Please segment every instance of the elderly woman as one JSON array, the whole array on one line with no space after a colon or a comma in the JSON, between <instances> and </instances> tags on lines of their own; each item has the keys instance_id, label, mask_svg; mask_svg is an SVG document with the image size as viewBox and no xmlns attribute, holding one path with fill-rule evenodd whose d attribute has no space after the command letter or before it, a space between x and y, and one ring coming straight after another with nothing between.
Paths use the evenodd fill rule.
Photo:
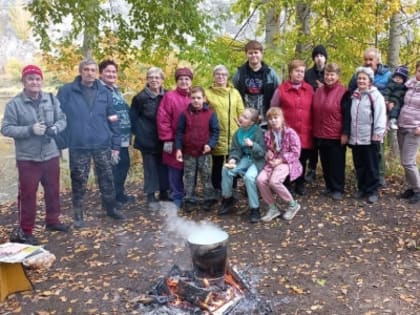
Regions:
<instances>
[{"instance_id":1,"label":"elderly woman","mask_svg":"<svg viewBox=\"0 0 420 315\"><path fill-rule=\"evenodd\" d=\"M233 133L238 129L238 119L244 109L243 101L239 92L229 84L228 80L229 74L227 68L223 65L217 65L213 71L213 83L206 91L207 102L216 114L218 118L220 131L218 143L212 152L212 183L215 190L220 192L221 188L221 174L223 165L227 158L228 153L232 140Z\"/></svg>"},{"instance_id":2,"label":"elderly woman","mask_svg":"<svg viewBox=\"0 0 420 315\"><path fill-rule=\"evenodd\" d=\"M147 71L146 84L145 88L141 91L133 98L130 110L130 116L132 132L135 136L134 147L141 151L143 163L144 185L144 191L147 195L147 200L149 208L156 209L158 204L154 194L158 191L161 192L159 196L160 200L168 200L167 192L169 188L167 167L162 162L162 152L163 144L158 135L156 121L157 112L165 91L162 86L164 78L163 72L160 68L152 67Z\"/></svg>"},{"instance_id":3,"label":"elderly woman","mask_svg":"<svg viewBox=\"0 0 420 315\"><path fill-rule=\"evenodd\" d=\"M400 152L401 163L404 169L406 181L408 185L408 189L399 195L401 198L408 199L410 203L414 204L420 202L420 179L418 166L416 164L418 151L420 146L420 60L416 64L416 69L415 76L408 81L405 84L408 89L404 99L404 104L401 110L398 122L399 127L398 132L398 140Z\"/></svg>"},{"instance_id":4,"label":"elderly woman","mask_svg":"<svg viewBox=\"0 0 420 315\"><path fill-rule=\"evenodd\" d=\"M380 143L384 136L386 124L386 108L384 98L377 88L373 85L374 79L374 71L369 67L358 67L356 71L357 88L353 93L351 97L350 116L350 126L349 143L352 149L353 161L356 172L358 190L355 195L356 198L361 198L367 196L369 203L375 203L378 199L378 189L380 185L379 178L379 165Z\"/></svg>"},{"instance_id":5,"label":"elderly woman","mask_svg":"<svg viewBox=\"0 0 420 315\"><path fill-rule=\"evenodd\" d=\"M342 99L346 92L346 88L340 83L340 67L336 64L332 63L325 66L324 71L324 85L317 89L314 96L312 113L313 115L313 133L315 144L319 149L321 162L326 189L325 194L330 196L335 200L341 200L343 196L345 180L345 159L347 136L342 137L343 121Z\"/></svg>"},{"instance_id":6,"label":"elderly woman","mask_svg":"<svg viewBox=\"0 0 420 315\"><path fill-rule=\"evenodd\" d=\"M282 108L284 114L286 125L294 129L299 136L301 144L300 161L303 167L303 174L294 181L295 185L294 190L298 195L305 195L306 193L304 185L305 181L304 176L307 162L309 160L312 148L312 111L313 87L304 81L304 75L306 66L304 61L300 60L293 60L288 67L289 77L290 79L280 84L275 92L271 101L271 106L278 106Z\"/></svg>"},{"instance_id":7,"label":"elderly woman","mask_svg":"<svg viewBox=\"0 0 420 315\"><path fill-rule=\"evenodd\" d=\"M176 158L176 151L174 147L174 143L178 125L179 118L182 112L186 110L190 102L190 91L192 83L193 75L192 71L188 68L184 67L185 68L178 68L175 73L176 85L175 89L165 94L159 107L157 116L157 120L159 139L164 142L163 149L163 163L168 166L169 183L172 192L172 196L174 203L178 209L181 207L184 195L183 176L183 163Z\"/></svg>"}]
</instances>

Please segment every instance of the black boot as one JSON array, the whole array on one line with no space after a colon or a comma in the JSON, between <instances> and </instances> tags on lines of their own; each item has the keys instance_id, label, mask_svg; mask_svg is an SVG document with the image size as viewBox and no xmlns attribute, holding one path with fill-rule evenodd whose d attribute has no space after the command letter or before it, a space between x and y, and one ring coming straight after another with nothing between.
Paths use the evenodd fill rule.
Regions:
<instances>
[{"instance_id":1,"label":"black boot","mask_svg":"<svg viewBox=\"0 0 420 315\"><path fill-rule=\"evenodd\" d=\"M217 201L216 199L208 199L204 201L203 206L204 211L210 211L212 207Z\"/></svg>"},{"instance_id":2,"label":"black boot","mask_svg":"<svg viewBox=\"0 0 420 315\"><path fill-rule=\"evenodd\" d=\"M227 198L223 198L222 201L220 208L217 213L219 215L224 215L229 213L232 209L234 205L235 201L235 200L232 195L231 197Z\"/></svg>"},{"instance_id":3,"label":"black boot","mask_svg":"<svg viewBox=\"0 0 420 315\"><path fill-rule=\"evenodd\" d=\"M260 219L261 218L259 208L251 208L250 211L250 222L253 223L257 223Z\"/></svg>"},{"instance_id":4,"label":"black boot","mask_svg":"<svg viewBox=\"0 0 420 315\"><path fill-rule=\"evenodd\" d=\"M73 207L74 217L74 227L77 228L81 228L85 227L85 224L83 216L83 209L80 207L75 207L77 206Z\"/></svg>"},{"instance_id":5,"label":"black boot","mask_svg":"<svg viewBox=\"0 0 420 315\"><path fill-rule=\"evenodd\" d=\"M108 216L116 220L126 220L126 216L124 215L120 212L114 207L107 209L107 216Z\"/></svg>"}]
</instances>

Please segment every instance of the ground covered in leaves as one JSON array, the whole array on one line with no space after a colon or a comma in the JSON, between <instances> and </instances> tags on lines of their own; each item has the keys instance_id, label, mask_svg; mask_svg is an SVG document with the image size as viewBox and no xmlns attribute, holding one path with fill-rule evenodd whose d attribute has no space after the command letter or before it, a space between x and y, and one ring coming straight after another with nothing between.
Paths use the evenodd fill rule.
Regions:
<instances>
[{"instance_id":1,"label":"ground covered in leaves","mask_svg":"<svg viewBox=\"0 0 420 315\"><path fill-rule=\"evenodd\" d=\"M87 227L81 230L72 229L68 234L44 231L40 210L35 234L46 248L56 255L57 260L49 270L28 270L28 275L34 286L34 291L10 295L0 306L0 314L143 314L137 300L175 264L185 269L191 269L190 253L181 234L201 219L210 221L229 233L229 262L249 275L253 289L270 303L274 314L420 314L420 231L420 205L410 205L394 196L404 188L398 179L389 180L388 186L381 191L381 198L377 204L371 205L351 197L353 192L349 183L344 200L338 202L321 195L321 179L310 185L308 196L298 198L303 207L292 222L277 219L269 223L249 224L247 214L234 213L223 217L216 216L216 207L209 213L197 210L188 215L180 213L181 220L168 219L164 212L147 210L140 183L130 183L129 192L138 196L137 202L122 209L129 219L120 224L104 216L97 191L89 192ZM16 221L16 204L7 203L0 206L0 242L5 242ZM63 194L63 221L71 223L70 196ZM235 207L240 210L246 208L246 201L243 197Z\"/></svg>"}]
</instances>

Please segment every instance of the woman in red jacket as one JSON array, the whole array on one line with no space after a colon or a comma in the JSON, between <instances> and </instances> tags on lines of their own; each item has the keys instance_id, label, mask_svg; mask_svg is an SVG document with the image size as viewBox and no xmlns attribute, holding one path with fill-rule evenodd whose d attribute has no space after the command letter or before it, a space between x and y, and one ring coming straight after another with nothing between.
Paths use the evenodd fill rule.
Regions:
<instances>
[{"instance_id":1,"label":"woman in red jacket","mask_svg":"<svg viewBox=\"0 0 420 315\"><path fill-rule=\"evenodd\" d=\"M314 96L312 113L313 115L313 133L315 144L319 149L321 162L326 189L324 193L330 196L335 200L341 200L343 196L345 179L345 170L346 136L342 137L343 121L342 99L346 92L346 88L340 83L340 69L337 64L331 63L326 66L324 72L324 86L317 89Z\"/></svg>"},{"instance_id":2,"label":"woman in red jacket","mask_svg":"<svg viewBox=\"0 0 420 315\"><path fill-rule=\"evenodd\" d=\"M303 174L305 175L306 164L309 159L312 147L312 116L311 111L313 95L313 87L303 80L306 66L304 61L300 60L293 60L289 65L289 75L290 79L279 85L275 92L271 101L271 106L278 106L282 108L285 118L286 124L295 130L299 136L301 144L301 151L299 160L303 166ZM304 175L302 175L295 180L294 191L300 195L305 195L304 179Z\"/></svg>"}]
</instances>

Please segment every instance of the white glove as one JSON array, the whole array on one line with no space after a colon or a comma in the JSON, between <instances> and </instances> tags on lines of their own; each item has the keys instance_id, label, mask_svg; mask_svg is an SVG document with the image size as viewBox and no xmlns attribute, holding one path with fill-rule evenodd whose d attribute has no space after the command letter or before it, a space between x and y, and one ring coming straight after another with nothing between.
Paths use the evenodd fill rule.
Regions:
<instances>
[{"instance_id":1,"label":"white glove","mask_svg":"<svg viewBox=\"0 0 420 315\"><path fill-rule=\"evenodd\" d=\"M43 136L45 134L46 130L46 125L43 123L37 122L32 126L32 130L35 135L39 136Z\"/></svg>"},{"instance_id":2,"label":"white glove","mask_svg":"<svg viewBox=\"0 0 420 315\"><path fill-rule=\"evenodd\" d=\"M119 163L120 159L119 151L117 150L112 150L111 157L111 164L115 166L116 165Z\"/></svg>"},{"instance_id":3,"label":"white glove","mask_svg":"<svg viewBox=\"0 0 420 315\"><path fill-rule=\"evenodd\" d=\"M169 141L165 141L163 147L163 151L170 154L171 152L172 154L173 148L173 142Z\"/></svg>"}]
</instances>

